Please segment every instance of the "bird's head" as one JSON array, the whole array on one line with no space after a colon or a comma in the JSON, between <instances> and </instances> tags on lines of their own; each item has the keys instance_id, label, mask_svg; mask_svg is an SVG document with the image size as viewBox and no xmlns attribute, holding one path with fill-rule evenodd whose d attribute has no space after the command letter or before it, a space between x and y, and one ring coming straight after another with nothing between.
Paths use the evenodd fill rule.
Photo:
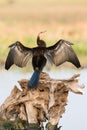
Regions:
<instances>
[{"instance_id":1,"label":"bird's head","mask_svg":"<svg viewBox=\"0 0 87 130\"><path fill-rule=\"evenodd\" d=\"M40 32L37 37L37 45L40 47L46 47L46 42L45 41L40 39L40 34L46 32L45 30L44 32Z\"/></svg>"}]
</instances>

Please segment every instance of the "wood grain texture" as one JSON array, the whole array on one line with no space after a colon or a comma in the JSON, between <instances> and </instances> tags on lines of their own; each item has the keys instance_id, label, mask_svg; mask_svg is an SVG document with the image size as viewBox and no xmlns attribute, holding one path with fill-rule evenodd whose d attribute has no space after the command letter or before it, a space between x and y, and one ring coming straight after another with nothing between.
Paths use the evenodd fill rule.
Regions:
<instances>
[{"instance_id":1,"label":"wood grain texture","mask_svg":"<svg viewBox=\"0 0 87 130\"><path fill-rule=\"evenodd\" d=\"M19 118L26 121L30 124L34 123L35 124L39 123L41 125L47 119L50 124L55 126L56 125L58 124L60 119L65 111L65 106L67 105L67 101L68 93L69 91L73 92L77 94L82 94L82 90L84 87L83 85L79 85L78 83L78 79L76 79L80 76L79 74L75 75L69 79L58 80L52 79L45 73L41 73L40 78L39 85L37 89L35 90L28 90L27 87L28 80L25 79L18 81L22 90L19 90L17 86L14 86L14 87L10 95L4 102L0 107L0 117L1 117L6 120L10 120L13 121L17 118Z\"/></svg>"}]
</instances>

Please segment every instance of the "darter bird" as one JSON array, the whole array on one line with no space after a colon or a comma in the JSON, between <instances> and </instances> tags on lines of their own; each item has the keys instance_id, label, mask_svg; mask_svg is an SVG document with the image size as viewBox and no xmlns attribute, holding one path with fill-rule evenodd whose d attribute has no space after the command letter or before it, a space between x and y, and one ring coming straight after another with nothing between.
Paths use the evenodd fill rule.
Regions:
<instances>
[{"instance_id":1,"label":"darter bird","mask_svg":"<svg viewBox=\"0 0 87 130\"><path fill-rule=\"evenodd\" d=\"M44 32L40 32L37 37L37 47L32 48L26 47L21 43L22 42L17 41L9 46L10 48L10 50L7 57L5 64L5 69L7 69L7 70L14 64L20 67L22 67L26 66L31 56L32 58L32 64L34 71L32 77L31 77L29 82L28 83L28 87L29 89L33 89L37 88L39 80L40 74L45 66L47 62L47 60L51 62L52 63L53 63L57 66L61 65L62 64L67 61L68 62L70 62L78 68L81 67L79 60L72 47L73 44L68 41L62 39L60 40L55 44L51 46L47 47L46 48L46 43L45 41L40 39L40 34Z\"/></svg>"}]
</instances>

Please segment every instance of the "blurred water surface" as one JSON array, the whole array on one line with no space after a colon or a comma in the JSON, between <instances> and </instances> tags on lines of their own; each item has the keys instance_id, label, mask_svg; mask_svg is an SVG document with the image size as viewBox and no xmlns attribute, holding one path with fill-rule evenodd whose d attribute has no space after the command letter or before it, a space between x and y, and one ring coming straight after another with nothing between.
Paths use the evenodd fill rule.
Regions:
<instances>
[{"instance_id":1,"label":"blurred water surface","mask_svg":"<svg viewBox=\"0 0 87 130\"><path fill-rule=\"evenodd\" d=\"M50 77L54 78L59 79L69 78L74 74L80 73L79 82L80 84L84 84L85 86L84 90L84 94L82 95L73 94L71 91L69 94L68 101L68 105L66 107L66 112L63 116L60 121L60 125L62 125L62 126L61 130L87 130L87 69L83 69L79 71L75 70L67 69L63 70L61 70L48 72L50 76ZM23 73L20 71L14 71L12 70L8 71L4 70L0 70L0 106L3 103L7 96L9 96L12 89L13 89L14 85L17 85L19 87L18 83L17 82L18 80L25 79L29 79L31 75L31 73Z\"/></svg>"}]
</instances>

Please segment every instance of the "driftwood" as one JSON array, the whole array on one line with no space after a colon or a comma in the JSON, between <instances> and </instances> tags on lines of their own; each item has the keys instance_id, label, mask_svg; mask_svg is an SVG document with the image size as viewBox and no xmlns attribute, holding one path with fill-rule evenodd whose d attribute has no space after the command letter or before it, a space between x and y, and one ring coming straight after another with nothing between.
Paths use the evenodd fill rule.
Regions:
<instances>
[{"instance_id":1,"label":"driftwood","mask_svg":"<svg viewBox=\"0 0 87 130\"><path fill-rule=\"evenodd\" d=\"M19 85L20 83L21 89L20 91L17 86L14 86L14 87L10 95L0 107L0 117L2 117L2 119L7 120L13 121L17 119L18 118L25 121L28 121L29 124L39 124L40 128L42 126L43 122L45 122L47 118L48 122L48 123L46 127L46 130L57 130L57 124L58 124L60 119L65 111L65 107L67 104L67 102L68 92L71 91L77 94L82 94L82 90L84 87L83 85L79 85L78 83L78 79L76 79L80 76L79 74L75 75L69 79L59 80L51 79L47 74L43 73L42 73L40 77L39 85L37 89L35 90L29 90L28 92L27 86L28 80L25 79L18 81ZM34 129L36 130L40 129L38 128L39 129Z\"/></svg>"}]
</instances>

